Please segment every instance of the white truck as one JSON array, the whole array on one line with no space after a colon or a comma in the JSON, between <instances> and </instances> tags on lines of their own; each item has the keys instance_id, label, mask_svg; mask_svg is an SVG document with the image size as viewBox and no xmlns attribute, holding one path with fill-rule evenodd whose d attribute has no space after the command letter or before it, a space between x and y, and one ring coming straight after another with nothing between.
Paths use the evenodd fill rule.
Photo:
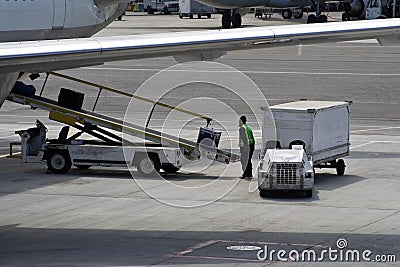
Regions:
<instances>
[{"instance_id":1,"label":"white truck","mask_svg":"<svg viewBox=\"0 0 400 267\"><path fill-rule=\"evenodd\" d=\"M178 12L179 10L179 1L177 0L144 0L143 5L148 14L153 14L156 12L161 12L166 15L171 13L172 12Z\"/></svg>"},{"instance_id":2,"label":"white truck","mask_svg":"<svg viewBox=\"0 0 400 267\"><path fill-rule=\"evenodd\" d=\"M192 19L195 14L199 18L203 17L201 16L206 16L207 18L211 18L211 14L215 11L213 7L197 2L199 1L191 0L179 0L179 18L188 17Z\"/></svg>"},{"instance_id":3,"label":"white truck","mask_svg":"<svg viewBox=\"0 0 400 267\"><path fill-rule=\"evenodd\" d=\"M310 187L311 180L313 186L314 174L310 174L310 164L312 169L319 168L335 168L338 175L343 175L346 167L342 157L349 155L349 132L350 102L314 101L297 101L273 106L263 109L263 143L265 147L263 151L263 155L259 163L258 176L260 195L265 195L266 190L305 190L308 196L313 196ZM307 163L301 156L299 151L304 151L303 153L311 163ZM276 140L268 140L274 131ZM285 180L279 180L279 175L284 175ZM285 152L280 152L278 148L283 148ZM282 169L281 173L276 171L277 168ZM276 144L271 147L271 141ZM286 159L283 162L282 157ZM278 165L284 163L287 165Z\"/></svg>"}]
</instances>

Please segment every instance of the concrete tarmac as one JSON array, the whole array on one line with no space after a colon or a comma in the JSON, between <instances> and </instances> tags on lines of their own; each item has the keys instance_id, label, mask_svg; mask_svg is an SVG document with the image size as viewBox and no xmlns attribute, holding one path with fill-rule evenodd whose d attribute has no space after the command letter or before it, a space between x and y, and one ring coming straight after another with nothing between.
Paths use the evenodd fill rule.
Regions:
<instances>
[{"instance_id":1,"label":"concrete tarmac","mask_svg":"<svg viewBox=\"0 0 400 267\"><path fill-rule=\"evenodd\" d=\"M211 165L203 169L193 164L176 175L166 175L162 173L161 177L137 178L136 170L94 167L88 170L71 169L66 175L46 174L45 163L23 164L17 159L6 158L9 143L20 139L13 131L33 127L37 117L49 127L48 138L55 138L62 125L48 120L48 113L7 102L0 110L0 266L277 266L399 266L400 252L400 182L397 168L400 164L400 100L398 86L400 79L399 55L397 47L382 47L372 40L368 41L232 52L216 61L222 66L226 65L240 71L253 81L270 104L275 104L303 99L353 101L351 119L351 154L345 158L347 168L344 176L338 176L330 169L316 170L316 181L313 197L309 199L302 194L274 194L267 198L260 198L254 181L237 179L240 174L240 163ZM250 112L243 104L257 102L257 92L242 88L245 99L238 98L217 86L206 84L183 85L162 95L139 89L140 85L155 74L177 64L172 57L108 63L104 65L63 71L62 73L129 92L149 93L151 97L176 105L188 106L218 119L218 125L225 127L221 146L236 144L237 132L235 112L239 114ZM97 35L101 36L195 30L218 29L220 22L219 14L211 19L179 19L176 15L166 16L129 13L122 21L116 21ZM148 107L113 94L104 93L96 110L102 113L121 118L127 115L144 124ZM170 117L167 111L159 109L151 123L152 127L174 132L174 125L179 125L181 135L194 140L197 136L197 127L203 123L199 119L185 125L185 117ZM90 108L97 93L85 86L53 77L49 81L44 95L56 99L60 86L86 92L85 108ZM244 27L287 24L304 22L304 19L284 21L276 14L270 19L257 19L250 13L244 19ZM257 142L257 149L261 148L261 131L253 121ZM229 79L229 75L219 69L207 69L223 79ZM182 75L201 75L205 70L184 70ZM315 259L307 260L307 253L301 257L303 251L316 255ZM45 77L41 77L35 83L39 88ZM300 261L295 263L288 259L289 254ZM280 256L290 262L278 258L278 250L285 251ZM264 257L266 249L269 256L259 260L257 254ZM359 262L352 254L360 255ZM217 99L222 105L214 104Z\"/></svg>"}]
</instances>

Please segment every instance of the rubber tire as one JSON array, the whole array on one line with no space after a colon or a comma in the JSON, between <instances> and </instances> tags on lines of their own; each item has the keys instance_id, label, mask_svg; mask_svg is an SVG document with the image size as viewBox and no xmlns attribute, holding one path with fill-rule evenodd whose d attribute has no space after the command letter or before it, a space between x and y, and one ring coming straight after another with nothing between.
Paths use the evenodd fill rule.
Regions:
<instances>
[{"instance_id":1,"label":"rubber tire","mask_svg":"<svg viewBox=\"0 0 400 267\"><path fill-rule=\"evenodd\" d=\"M326 15L320 15L319 20L318 22L321 23L325 23L329 20L328 19Z\"/></svg>"},{"instance_id":2,"label":"rubber tire","mask_svg":"<svg viewBox=\"0 0 400 267\"><path fill-rule=\"evenodd\" d=\"M122 20L122 15L118 16L117 20L120 21Z\"/></svg>"},{"instance_id":3,"label":"rubber tire","mask_svg":"<svg viewBox=\"0 0 400 267\"><path fill-rule=\"evenodd\" d=\"M289 9L284 9L282 12L282 17L285 19L291 19L291 18L293 14L293 12Z\"/></svg>"},{"instance_id":4,"label":"rubber tire","mask_svg":"<svg viewBox=\"0 0 400 267\"><path fill-rule=\"evenodd\" d=\"M154 14L154 13L153 9L149 6L147 6L147 12L150 16L150 14Z\"/></svg>"},{"instance_id":5,"label":"rubber tire","mask_svg":"<svg viewBox=\"0 0 400 267\"><path fill-rule=\"evenodd\" d=\"M171 164L167 164L169 165L163 165L162 168L163 169L165 173L170 174L178 172L180 169L181 168L176 167L173 165Z\"/></svg>"},{"instance_id":6,"label":"rubber tire","mask_svg":"<svg viewBox=\"0 0 400 267\"><path fill-rule=\"evenodd\" d=\"M201 14L198 14L197 17L199 19L201 19Z\"/></svg>"},{"instance_id":7,"label":"rubber tire","mask_svg":"<svg viewBox=\"0 0 400 267\"><path fill-rule=\"evenodd\" d=\"M228 14L223 14L222 17L221 22L222 28L227 29L229 29L231 27L232 19L231 21L231 16Z\"/></svg>"},{"instance_id":8,"label":"rubber tire","mask_svg":"<svg viewBox=\"0 0 400 267\"><path fill-rule=\"evenodd\" d=\"M211 17L211 13L208 13L207 16L208 19L212 18Z\"/></svg>"},{"instance_id":9,"label":"rubber tire","mask_svg":"<svg viewBox=\"0 0 400 267\"><path fill-rule=\"evenodd\" d=\"M311 189L312 190L307 190L305 191L306 195L306 197L311 198L312 198L313 194L313 190Z\"/></svg>"},{"instance_id":10,"label":"rubber tire","mask_svg":"<svg viewBox=\"0 0 400 267\"><path fill-rule=\"evenodd\" d=\"M164 7L163 12L164 15L168 15L171 13L169 12L167 7Z\"/></svg>"},{"instance_id":11,"label":"rubber tire","mask_svg":"<svg viewBox=\"0 0 400 267\"><path fill-rule=\"evenodd\" d=\"M92 166L90 165L75 165L75 167L82 170L86 170L90 168Z\"/></svg>"},{"instance_id":12,"label":"rubber tire","mask_svg":"<svg viewBox=\"0 0 400 267\"><path fill-rule=\"evenodd\" d=\"M344 175L345 170L346 166L343 159L339 159L336 163L336 167L337 175L340 176Z\"/></svg>"},{"instance_id":13,"label":"rubber tire","mask_svg":"<svg viewBox=\"0 0 400 267\"><path fill-rule=\"evenodd\" d=\"M68 151L64 150L53 150L55 151L50 151L47 157L47 165L51 172L55 174L63 174L67 172L68 172L72 165L70 157Z\"/></svg>"},{"instance_id":14,"label":"rubber tire","mask_svg":"<svg viewBox=\"0 0 400 267\"><path fill-rule=\"evenodd\" d=\"M193 19L193 14L190 14L189 17L191 19Z\"/></svg>"},{"instance_id":15,"label":"rubber tire","mask_svg":"<svg viewBox=\"0 0 400 267\"><path fill-rule=\"evenodd\" d=\"M342 16L342 21L350 21L351 20L351 16L349 14L345 13L343 13Z\"/></svg>"},{"instance_id":16,"label":"rubber tire","mask_svg":"<svg viewBox=\"0 0 400 267\"><path fill-rule=\"evenodd\" d=\"M179 14L179 18L182 19L183 19L183 15L181 14Z\"/></svg>"},{"instance_id":17,"label":"rubber tire","mask_svg":"<svg viewBox=\"0 0 400 267\"><path fill-rule=\"evenodd\" d=\"M233 14L231 19L232 23L232 27L235 28L240 28L242 24L242 19L240 14L236 13L234 14Z\"/></svg>"},{"instance_id":18,"label":"rubber tire","mask_svg":"<svg viewBox=\"0 0 400 267\"><path fill-rule=\"evenodd\" d=\"M317 22L317 18L316 15L312 14L308 16L307 20L307 24L317 23L315 22Z\"/></svg>"},{"instance_id":19,"label":"rubber tire","mask_svg":"<svg viewBox=\"0 0 400 267\"><path fill-rule=\"evenodd\" d=\"M297 12L294 16L295 19L301 19L303 16L303 11L299 12L297 15Z\"/></svg>"},{"instance_id":20,"label":"rubber tire","mask_svg":"<svg viewBox=\"0 0 400 267\"><path fill-rule=\"evenodd\" d=\"M265 190L259 189L259 196L263 198L268 196L268 190Z\"/></svg>"},{"instance_id":21,"label":"rubber tire","mask_svg":"<svg viewBox=\"0 0 400 267\"><path fill-rule=\"evenodd\" d=\"M151 176L157 174L160 170L159 162L154 158L155 157L145 155L141 155L137 161L136 166L138 171L141 176ZM144 171L141 166L141 164L152 164L153 166L152 170L150 171Z\"/></svg>"}]
</instances>

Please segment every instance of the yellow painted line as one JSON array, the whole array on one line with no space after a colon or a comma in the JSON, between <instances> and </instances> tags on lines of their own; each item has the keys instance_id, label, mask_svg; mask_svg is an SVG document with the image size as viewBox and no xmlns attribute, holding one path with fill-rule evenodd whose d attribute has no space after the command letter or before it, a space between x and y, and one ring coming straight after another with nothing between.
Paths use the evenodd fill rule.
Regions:
<instances>
[{"instance_id":1,"label":"yellow painted line","mask_svg":"<svg viewBox=\"0 0 400 267\"><path fill-rule=\"evenodd\" d=\"M387 127L379 128L375 128L360 130L355 130L349 132L351 133L356 133L365 132L376 131L387 130L396 129L400 129L400 126L394 126L392 127Z\"/></svg>"}]
</instances>

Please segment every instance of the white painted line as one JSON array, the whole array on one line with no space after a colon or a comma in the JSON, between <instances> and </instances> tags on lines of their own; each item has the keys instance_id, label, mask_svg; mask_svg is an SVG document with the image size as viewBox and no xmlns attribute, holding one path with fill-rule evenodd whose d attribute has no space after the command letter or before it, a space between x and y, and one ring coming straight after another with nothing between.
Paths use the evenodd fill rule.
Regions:
<instances>
[{"instance_id":1,"label":"white painted line","mask_svg":"<svg viewBox=\"0 0 400 267\"><path fill-rule=\"evenodd\" d=\"M381 143L387 143L400 144L400 141L372 141L358 145L354 146L350 146L351 149L355 149L360 147L372 144Z\"/></svg>"},{"instance_id":2,"label":"white painted line","mask_svg":"<svg viewBox=\"0 0 400 267\"><path fill-rule=\"evenodd\" d=\"M355 130L349 132L351 133L358 133L363 132L378 131L385 130L400 129L400 126L394 126L392 127L388 127L378 128L374 128L359 130Z\"/></svg>"}]
</instances>

